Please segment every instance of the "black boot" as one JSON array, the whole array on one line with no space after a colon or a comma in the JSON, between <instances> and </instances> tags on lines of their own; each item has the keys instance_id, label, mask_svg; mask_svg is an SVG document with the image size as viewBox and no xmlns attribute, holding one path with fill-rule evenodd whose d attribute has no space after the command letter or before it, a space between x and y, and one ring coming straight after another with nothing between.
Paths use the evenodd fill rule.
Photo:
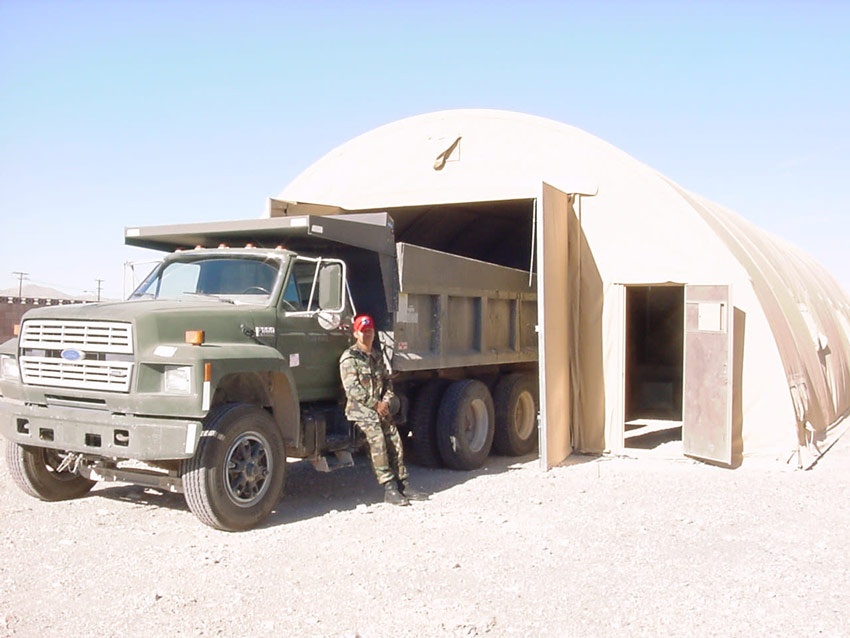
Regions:
<instances>
[{"instance_id":1,"label":"black boot","mask_svg":"<svg viewBox=\"0 0 850 638\"><path fill-rule=\"evenodd\" d=\"M409 501L398 489L392 481L385 484L385 495L384 502L395 505L404 506L409 505Z\"/></svg>"},{"instance_id":2,"label":"black boot","mask_svg":"<svg viewBox=\"0 0 850 638\"><path fill-rule=\"evenodd\" d=\"M418 491L412 488L408 480L399 481L400 492L409 500L418 501L425 501L429 498L427 494Z\"/></svg>"}]
</instances>

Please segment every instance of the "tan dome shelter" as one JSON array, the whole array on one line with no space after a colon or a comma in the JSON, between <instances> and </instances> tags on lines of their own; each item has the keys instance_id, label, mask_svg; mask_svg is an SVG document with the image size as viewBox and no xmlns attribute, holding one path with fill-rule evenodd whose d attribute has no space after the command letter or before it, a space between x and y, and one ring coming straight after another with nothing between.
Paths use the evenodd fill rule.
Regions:
<instances>
[{"instance_id":1,"label":"tan dome shelter","mask_svg":"<svg viewBox=\"0 0 850 638\"><path fill-rule=\"evenodd\" d=\"M685 455L734 466L747 456L768 456L810 464L842 429L839 425L850 407L850 298L817 262L790 244L759 229L731 211L686 190L611 145L574 127L534 116L493 110L452 110L413 117L379 127L332 150L291 182L269 206L269 216L284 215L298 208L308 212L386 211L393 217L397 240L536 272L540 355L540 459L546 469L561 462L572 452L622 451L636 429L679 428Z\"/></svg>"}]
</instances>

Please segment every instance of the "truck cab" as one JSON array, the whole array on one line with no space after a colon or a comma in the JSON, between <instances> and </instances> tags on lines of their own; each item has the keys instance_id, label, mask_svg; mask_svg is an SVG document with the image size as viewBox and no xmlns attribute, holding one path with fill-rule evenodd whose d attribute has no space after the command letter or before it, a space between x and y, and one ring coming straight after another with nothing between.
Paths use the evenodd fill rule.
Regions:
<instances>
[{"instance_id":1,"label":"truck cab","mask_svg":"<svg viewBox=\"0 0 850 638\"><path fill-rule=\"evenodd\" d=\"M319 459L328 452L326 438L337 447L351 444L351 431L335 416L339 393L338 358L349 343L350 306L345 295L346 265L342 260L300 255L284 249L232 248L183 250L168 255L125 302L39 309L25 315L18 340L3 345L1 386L2 434L13 443L7 455L15 480L31 495L51 501L84 493L97 480L126 480L185 492L186 462L205 444L204 427L210 413L250 408L255 433L241 441L253 456L246 462L238 445L224 452L230 464L250 464L249 468L226 482L225 497L237 505L236 514L245 514L269 491L261 474L271 475L270 462L282 467L287 456ZM240 528L246 524L240 517L213 512L205 515L215 527ZM125 458L147 463L154 469L133 471L121 467ZM313 407L302 425L302 405Z\"/></svg>"}]
</instances>

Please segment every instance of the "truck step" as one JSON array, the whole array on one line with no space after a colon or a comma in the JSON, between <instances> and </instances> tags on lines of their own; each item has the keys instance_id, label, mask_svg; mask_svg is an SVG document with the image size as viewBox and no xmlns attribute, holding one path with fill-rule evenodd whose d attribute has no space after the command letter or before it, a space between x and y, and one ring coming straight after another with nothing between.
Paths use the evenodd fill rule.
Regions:
<instances>
[{"instance_id":1,"label":"truck step","mask_svg":"<svg viewBox=\"0 0 850 638\"><path fill-rule=\"evenodd\" d=\"M333 452L333 456L319 455L310 459L315 469L322 472L329 472L343 468L354 466L353 458L349 450L338 450Z\"/></svg>"},{"instance_id":2,"label":"truck step","mask_svg":"<svg viewBox=\"0 0 850 638\"><path fill-rule=\"evenodd\" d=\"M350 447L352 443L352 436L348 433L341 434L337 433L326 433L323 446L326 451L330 452L334 452L339 450L343 451L347 451Z\"/></svg>"}]
</instances>

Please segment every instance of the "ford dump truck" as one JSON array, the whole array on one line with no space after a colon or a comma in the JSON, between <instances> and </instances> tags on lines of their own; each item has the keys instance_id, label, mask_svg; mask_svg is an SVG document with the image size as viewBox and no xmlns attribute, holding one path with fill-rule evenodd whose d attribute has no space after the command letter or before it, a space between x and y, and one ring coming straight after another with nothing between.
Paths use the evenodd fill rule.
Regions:
<instances>
[{"instance_id":1,"label":"ford dump truck","mask_svg":"<svg viewBox=\"0 0 850 638\"><path fill-rule=\"evenodd\" d=\"M243 221L126 229L126 243L170 252L126 301L41 308L24 315L18 337L0 346L0 432L7 440L6 459L13 481L28 494L49 501L81 497L98 481L124 481L184 494L189 508L204 524L227 531L247 530L267 518L283 494L287 459L309 459L320 471L348 465L358 442L354 429L342 415L343 396L338 369L339 354L351 343L350 322L356 312L374 316L382 353L393 373L398 399L392 413L419 464L464 470L479 467L490 453L523 454L535 448L537 435L537 309L534 282L527 272L395 241L392 218L385 213L296 216Z\"/></svg>"}]
</instances>

